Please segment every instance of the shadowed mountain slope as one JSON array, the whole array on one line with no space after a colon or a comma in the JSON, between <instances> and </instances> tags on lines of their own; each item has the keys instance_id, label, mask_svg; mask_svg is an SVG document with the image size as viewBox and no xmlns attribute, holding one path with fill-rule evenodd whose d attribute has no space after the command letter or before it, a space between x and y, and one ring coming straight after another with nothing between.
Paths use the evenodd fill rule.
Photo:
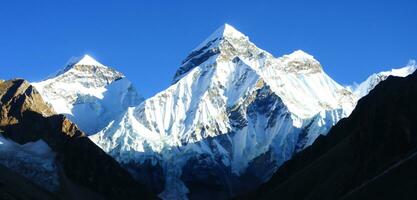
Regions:
<instances>
[{"instance_id":1,"label":"shadowed mountain slope","mask_svg":"<svg viewBox=\"0 0 417 200\"><path fill-rule=\"evenodd\" d=\"M332 128L327 136L320 136L313 145L300 152L278 169L271 179L255 192L249 195L239 197L243 199L271 199L275 198L288 199L417 199L417 180L416 175L417 159L416 155L417 149L417 72L405 78L390 77L378 85L366 96L360 100L350 117L343 119Z\"/></svg>"},{"instance_id":2,"label":"shadowed mountain slope","mask_svg":"<svg viewBox=\"0 0 417 200\"><path fill-rule=\"evenodd\" d=\"M135 181L117 162L98 147L85 136L76 126L63 115L54 115L54 111L45 104L37 91L27 82L23 80L17 79L0 83L0 103L1 108L0 113L0 128L6 138L23 145L24 144L41 140L45 142L52 150L56 154L55 163L59 176L59 189L56 193L59 198L68 199L149 199L155 198L143 186ZM34 195L33 199L38 199Z\"/></svg>"}]
</instances>

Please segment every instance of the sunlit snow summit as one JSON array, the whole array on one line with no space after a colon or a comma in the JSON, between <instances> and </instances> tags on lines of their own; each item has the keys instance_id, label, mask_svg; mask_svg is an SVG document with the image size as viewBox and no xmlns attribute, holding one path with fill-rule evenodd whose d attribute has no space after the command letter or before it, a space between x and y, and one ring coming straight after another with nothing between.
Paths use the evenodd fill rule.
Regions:
<instances>
[{"instance_id":1,"label":"sunlit snow summit","mask_svg":"<svg viewBox=\"0 0 417 200\"><path fill-rule=\"evenodd\" d=\"M57 113L65 114L84 131L89 134L96 133L106 126L109 122L122 113L130 106L138 105L142 100L128 79L121 73L98 62L88 55L78 58L74 58L69 61L65 68L52 77L43 81L33 84L47 103L51 104L54 109Z\"/></svg>"}]
</instances>

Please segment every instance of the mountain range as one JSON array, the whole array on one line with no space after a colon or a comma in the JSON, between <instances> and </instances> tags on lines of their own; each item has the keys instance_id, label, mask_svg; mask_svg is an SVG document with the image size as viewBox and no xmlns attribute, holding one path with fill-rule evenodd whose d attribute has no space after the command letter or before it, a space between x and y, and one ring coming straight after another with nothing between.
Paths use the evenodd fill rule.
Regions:
<instances>
[{"instance_id":1,"label":"mountain range","mask_svg":"<svg viewBox=\"0 0 417 200\"><path fill-rule=\"evenodd\" d=\"M77 59L72 59L55 75L39 82L32 83L33 87L21 80L0 83L10 86L3 90L6 95L13 84L23 84L35 94L28 105L37 112L27 113L18 106L18 118L10 111L2 113L5 127L16 126L20 128L1 128L4 132L3 144L7 144L17 151L36 154L26 149L41 149L42 157L33 163L48 163L52 166L39 172L49 174L28 178L37 185L50 185L52 189L46 187L46 194L53 193L53 186L60 189L61 175L53 169L63 167L65 174L78 185L84 185L95 194L111 199L116 197L116 190L106 190L106 187L123 190L127 198L142 196L152 198L149 189L161 199L203 199L254 198L263 196L268 199L282 195L283 199L327 198L331 199L343 196L349 190L381 171L372 168L389 165L389 161L373 162L368 171L361 171L353 182L341 182L341 187L334 186L334 192L323 195L322 190L313 186L325 188L332 186L333 179L325 179L325 169L331 169L327 162L318 159L330 155L328 162L335 161L335 167L345 155L340 153L354 149L357 155L370 149L352 147L344 144L344 140L363 142L360 128L370 128L359 125L364 113L371 113L399 100L393 99L371 107L380 98L391 97L390 91L400 88L398 80L383 81L391 76L405 77L416 70L415 61L403 68L374 74L362 83L352 86L342 86L326 74L323 67L313 56L299 50L287 55L276 57L252 43L247 36L225 23L187 55L174 75L171 86L149 98L144 99L126 77L116 70L100 63L87 55ZM69 138L61 139L60 133L40 133L42 129L56 130L56 124L69 125ZM377 120L379 125L383 119L369 117L362 120L370 126ZM352 175L358 171L348 171L344 173L334 173L335 179L346 180L338 176ZM84 174L79 174L78 169L97 178L90 182L84 180ZM343 142L340 152L332 153L331 148ZM369 166L367 162L352 161L358 167ZM103 179L98 178L108 174L107 170L120 172ZM34 127L30 125L33 120L45 121ZM374 131L366 132L365 138L374 137ZM14 100L12 105L1 104L4 109L16 106ZM86 151L90 152L80 158L74 155ZM412 82L414 78L405 78L402 84ZM316 163L322 168L307 170ZM300 172L313 175L304 177L297 176ZM372 114L385 116L391 113L380 112ZM408 149L397 154L402 156L412 150ZM88 161L90 169L77 168L85 165ZM372 196L365 191L356 195ZM302 192L298 192L300 183L304 184ZM380 83L396 86L379 87ZM316 183L327 180L329 185ZM389 140L393 136L388 134L385 139ZM58 160L54 157L54 153L60 155ZM46 175L52 180L42 180ZM124 179L130 185L125 187ZM409 93L416 92L411 87ZM404 127L402 123L394 126ZM400 114L392 119L401 118ZM385 147L383 142L378 148ZM365 156L357 159L369 159ZM337 169L344 169L341 164ZM110 182L114 179L121 182ZM104 185L96 184L104 181Z\"/></svg>"}]
</instances>

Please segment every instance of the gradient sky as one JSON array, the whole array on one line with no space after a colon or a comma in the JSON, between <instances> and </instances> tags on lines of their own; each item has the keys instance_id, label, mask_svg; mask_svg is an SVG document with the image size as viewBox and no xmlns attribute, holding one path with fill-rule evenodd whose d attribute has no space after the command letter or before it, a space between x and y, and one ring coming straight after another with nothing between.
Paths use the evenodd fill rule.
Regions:
<instances>
[{"instance_id":1,"label":"gradient sky","mask_svg":"<svg viewBox=\"0 0 417 200\"><path fill-rule=\"evenodd\" d=\"M105 65L111 66L122 72L133 82L140 93L148 97L164 89L170 85L173 75L186 55L223 23L228 23L250 37L251 41L276 56L290 53L295 50L302 49L319 60L328 74L341 84L349 84L362 81L371 73L406 65L408 60L417 58L417 0L367 1L273 1L259 0L253 1L191 0L177 1L93 1L19 0L0 1L0 80L21 77L33 81L38 81L59 70L73 56L89 54Z\"/></svg>"}]
</instances>

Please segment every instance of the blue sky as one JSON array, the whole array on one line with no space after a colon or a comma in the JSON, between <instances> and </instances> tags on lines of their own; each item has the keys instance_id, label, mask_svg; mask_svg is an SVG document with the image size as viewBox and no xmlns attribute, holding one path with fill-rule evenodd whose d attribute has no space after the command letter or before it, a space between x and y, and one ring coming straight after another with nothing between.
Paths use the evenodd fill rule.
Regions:
<instances>
[{"instance_id":1,"label":"blue sky","mask_svg":"<svg viewBox=\"0 0 417 200\"><path fill-rule=\"evenodd\" d=\"M70 57L90 54L102 63L113 67L126 74L144 96L148 97L164 89L169 85L176 70L188 53L222 24L228 23L250 37L251 41L276 56L290 53L295 50L301 49L311 54L320 61L327 73L341 84L360 82L373 72L403 66L411 59L417 58L417 0L367 1L267 1L263 0L251 1L223 1L219 0L191 1L78 1L32 0L24 1L0 1L0 80L21 77L33 81L40 80L60 69Z\"/></svg>"}]
</instances>

